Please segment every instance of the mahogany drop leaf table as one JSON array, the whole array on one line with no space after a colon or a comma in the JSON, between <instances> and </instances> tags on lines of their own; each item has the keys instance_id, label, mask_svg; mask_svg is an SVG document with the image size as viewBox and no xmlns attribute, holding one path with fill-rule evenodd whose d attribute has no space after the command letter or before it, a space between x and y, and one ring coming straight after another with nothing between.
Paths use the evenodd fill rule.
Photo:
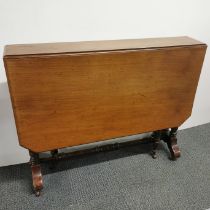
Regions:
<instances>
[{"instance_id":1,"label":"mahogany drop leaf table","mask_svg":"<svg viewBox=\"0 0 210 210\"><path fill-rule=\"evenodd\" d=\"M39 195L43 185L39 154L51 150L52 158L59 157L58 149L119 137L148 132L153 132L151 138L153 142L152 156L156 159L156 149L161 139L167 143L172 159L176 159L180 154L176 136L178 127L191 115L195 94L207 46L205 44L188 37L173 37L169 38L160 38L125 40L97 41L64 43L9 45L5 47L4 61L15 119L20 146L29 150L33 184L36 195Z\"/></svg>"}]
</instances>

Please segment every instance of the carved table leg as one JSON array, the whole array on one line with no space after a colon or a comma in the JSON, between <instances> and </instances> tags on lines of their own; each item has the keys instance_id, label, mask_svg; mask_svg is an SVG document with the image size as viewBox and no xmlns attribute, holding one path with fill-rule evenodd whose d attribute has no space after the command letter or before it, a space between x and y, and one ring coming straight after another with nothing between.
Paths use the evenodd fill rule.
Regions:
<instances>
[{"instance_id":1,"label":"carved table leg","mask_svg":"<svg viewBox=\"0 0 210 210\"><path fill-rule=\"evenodd\" d=\"M58 149L54 149L56 150L52 150L51 153L52 157L57 159L58 155Z\"/></svg>"},{"instance_id":2,"label":"carved table leg","mask_svg":"<svg viewBox=\"0 0 210 210\"><path fill-rule=\"evenodd\" d=\"M56 163L58 159L58 149L57 149L50 151L52 158L53 158L50 162L50 169L55 169Z\"/></svg>"},{"instance_id":3,"label":"carved table leg","mask_svg":"<svg viewBox=\"0 0 210 210\"><path fill-rule=\"evenodd\" d=\"M32 174L33 188L36 196L39 196L42 188L43 188L43 182L42 178L41 167L39 163L39 154L37 153L35 153L31 151L29 151L30 157L30 162Z\"/></svg>"},{"instance_id":4,"label":"carved table leg","mask_svg":"<svg viewBox=\"0 0 210 210\"><path fill-rule=\"evenodd\" d=\"M169 138L169 136L170 130L168 129L164 129L162 130L161 131L161 140L163 140L166 144Z\"/></svg>"},{"instance_id":5,"label":"carved table leg","mask_svg":"<svg viewBox=\"0 0 210 210\"><path fill-rule=\"evenodd\" d=\"M171 128L171 130L169 134L168 140L166 141L171 154L171 158L172 160L176 160L176 158L180 157L180 152L179 148L177 144L177 133L178 127L173 127L175 128Z\"/></svg>"},{"instance_id":6,"label":"carved table leg","mask_svg":"<svg viewBox=\"0 0 210 210\"><path fill-rule=\"evenodd\" d=\"M156 159L157 157L156 151L159 144L161 135L161 131L157 130L159 131L154 131L151 136L153 140L153 146L151 154L153 159Z\"/></svg>"}]
</instances>

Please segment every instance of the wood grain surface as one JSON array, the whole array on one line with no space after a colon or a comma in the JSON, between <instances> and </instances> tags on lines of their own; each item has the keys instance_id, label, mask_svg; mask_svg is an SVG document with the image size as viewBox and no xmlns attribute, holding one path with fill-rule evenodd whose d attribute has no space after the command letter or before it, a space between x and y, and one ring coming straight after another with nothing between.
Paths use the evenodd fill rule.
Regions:
<instances>
[{"instance_id":1,"label":"wood grain surface","mask_svg":"<svg viewBox=\"0 0 210 210\"><path fill-rule=\"evenodd\" d=\"M15 56L18 50L14 51L13 56L5 55L4 60L17 128L20 145L35 152L40 152L119 137L179 126L191 115L192 108L200 73L206 50L206 44L197 44L179 46L143 49L135 49L95 52L48 54L39 54Z\"/></svg>"},{"instance_id":2,"label":"wood grain surface","mask_svg":"<svg viewBox=\"0 0 210 210\"><path fill-rule=\"evenodd\" d=\"M5 47L4 56L16 56L26 55L49 54L72 53L96 52L101 51L131 50L132 49L158 48L167 47L183 46L198 45L203 44L203 43L194 39L184 36L180 37L155 38L138 39L116 40L92 41L58 43L52 43L30 44L26 44L8 45Z\"/></svg>"}]
</instances>

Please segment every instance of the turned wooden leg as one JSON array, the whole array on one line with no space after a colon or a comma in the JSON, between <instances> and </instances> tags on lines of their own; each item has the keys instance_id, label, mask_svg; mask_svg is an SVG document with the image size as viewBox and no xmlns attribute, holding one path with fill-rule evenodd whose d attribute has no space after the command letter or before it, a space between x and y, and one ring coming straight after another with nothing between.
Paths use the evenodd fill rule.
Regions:
<instances>
[{"instance_id":1,"label":"turned wooden leg","mask_svg":"<svg viewBox=\"0 0 210 210\"><path fill-rule=\"evenodd\" d=\"M166 141L171 154L171 158L172 160L176 160L176 158L180 157L180 152L179 148L177 144L177 133L178 127L173 127L175 128L171 128L169 135L168 140Z\"/></svg>"},{"instance_id":2,"label":"turned wooden leg","mask_svg":"<svg viewBox=\"0 0 210 210\"><path fill-rule=\"evenodd\" d=\"M43 188L43 182L42 178L41 167L39 163L39 154L37 153L35 153L31 151L29 151L30 157L30 163L31 167L32 175L33 188L36 196L39 196L42 188Z\"/></svg>"},{"instance_id":3,"label":"turned wooden leg","mask_svg":"<svg viewBox=\"0 0 210 210\"><path fill-rule=\"evenodd\" d=\"M161 131L161 140L162 140L166 143L167 143L169 136L170 130L168 129L164 129L162 130Z\"/></svg>"},{"instance_id":4,"label":"turned wooden leg","mask_svg":"<svg viewBox=\"0 0 210 210\"><path fill-rule=\"evenodd\" d=\"M56 150L52 150L51 153L52 157L56 159L58 158L58 149L54 149Z\"/></svg>"},{"instance_id":5,"label":"turned wooden leg","mask_svg":"<svg viewBox=\"0 0 210 210\"><path fill-rule=\"evenodd\" d=\"M57 163L58 157L58 149L57 149L50 151L52 158L53 158L50 162L50 169L55 169Z\"/></svg>"},{"instance_id":6,"label":"turned wooden leg","mask_svg":"<svg viewBox=\"0 0 210 210\"><path fill-rule=\"evenodd\" d=\"M151 136L151 137L153 141L152 151L151 154L153 159L156 159L157 157L156 151L159 144L161 135L161 131L154 131Z\"/></svg>"}]
</instances>

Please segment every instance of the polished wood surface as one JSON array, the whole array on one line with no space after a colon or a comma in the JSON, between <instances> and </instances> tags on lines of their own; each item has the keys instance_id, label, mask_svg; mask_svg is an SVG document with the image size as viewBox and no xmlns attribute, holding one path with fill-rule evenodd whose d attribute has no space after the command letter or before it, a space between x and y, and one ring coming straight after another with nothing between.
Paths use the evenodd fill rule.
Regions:
<instances>
[{"instance_id":1,"label":"polished wood surface","mask_svg":"<svg viewBox=\"0 0 210 210\"><path fill-rule=\"evenodd\" d=\"M72 53L96 52L103 51L129 50L133 49L158 48L167 47L182 46L199 45L203 44L203 43L194 39L184 36L180 37L155 38L138 39L116 40L92 41L75 42L61 43L54 43L32 44L26 44L8 45L5 47L4 56L16 56L26 55L49 54Z\"/></svg>"},{"instance_id":2,"label":"polished wood surface","mask_svg":"<svg viewBox=\"0 0 210 210\"><path fill-rule=\"evenodd\" d=\"M52 43L48 50L47 45L40 48L33 44L28 50L21 46L10 47L6 49L4 59L19 138L20 145L35 152L40 152L113 138L169 128L177 127L183 123L191 114L195 94L206 49L206 45L186 37L181 39L179 44L178 38L171 38L171 43L164 47L163 41L156 40L156 44L146 47L147 43L134 47L128 47L127 49L109 50L109 46L98 50L96 41L95 45L97 49L93 50L88 49L77 53L73 50L68 52L62 48L58 49L56 43L54 52ZM127 46L129 41L123 45Z\"/></svg>"}]
</instances>

